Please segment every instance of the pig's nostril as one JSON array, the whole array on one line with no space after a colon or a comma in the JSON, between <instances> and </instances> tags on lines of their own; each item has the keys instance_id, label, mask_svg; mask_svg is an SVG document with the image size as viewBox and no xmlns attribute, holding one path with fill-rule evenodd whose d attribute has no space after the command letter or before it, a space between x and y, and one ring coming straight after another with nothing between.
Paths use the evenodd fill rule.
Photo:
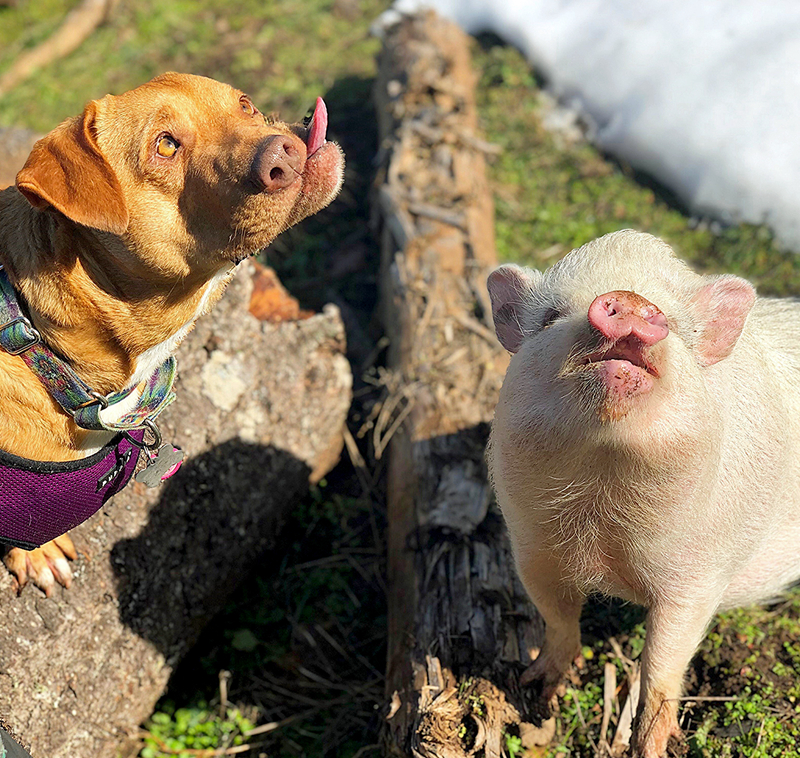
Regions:
<instances>
[{"instance_id":1,"label":"pig's nostril","mask_svg":"<svg viewBox=\"0 0 800 758\"><path fill-rule=\"evenodd\" d=\"M269 176L271 180L276 182L282 180L284 177L284 172L280 167L275 167L270 170Z\"/></svg>"}]
</instances>

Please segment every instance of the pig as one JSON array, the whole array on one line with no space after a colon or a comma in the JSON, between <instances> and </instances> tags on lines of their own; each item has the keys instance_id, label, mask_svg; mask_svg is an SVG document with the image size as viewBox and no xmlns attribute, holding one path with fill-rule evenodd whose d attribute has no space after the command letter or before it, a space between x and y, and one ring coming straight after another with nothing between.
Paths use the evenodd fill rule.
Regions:
<instances>
[{"instance_id":1,"label":"pig","mask_svg":"<svg viewBox=\"0 0 800 758\"><path fill-rule=\"evenodd\" d=\"M518 574L547 625L540 655L523 675L523 682L538 680L548 701L580 648L579 617L586 594L597 591L647 607L647 636L642 658L642 684L632 742L633 754L647 758L664 756L670 736L681 736L676 713L685 671L715 612L771 599L800 577L800 302L756 297L753 285L735 275L700 276L676 257L668 245L654 236L628 230L607 235L574 250L544 273L507 264L490 273L488 284L497 338L512 355L494 417L487 453L490 474L509 532Z\"/></svg>"}]
</instances>

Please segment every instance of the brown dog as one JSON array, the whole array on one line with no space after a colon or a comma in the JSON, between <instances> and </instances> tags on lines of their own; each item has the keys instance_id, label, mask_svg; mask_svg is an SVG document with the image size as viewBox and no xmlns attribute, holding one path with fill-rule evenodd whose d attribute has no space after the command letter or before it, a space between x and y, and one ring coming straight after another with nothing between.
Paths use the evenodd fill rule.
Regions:
<instances>
[{"instance_id":1,"label":"brown dog","mask_svg":"<svg viewBox=\"0 0 800 758\"><path fill-rule=\"evenodd\" d=\"M142 383L177 347L199 317L219 298L237 262L264 248L281 232L329 204L342 185L344 160L338 145L325 141L325 122L308 128L266 120L242 91L203 77L169 73L124 94L90 102L81 116L64 122L35 145L14 186L0 193L0 260L44 342L63 357L91 388L104 394ZM113 435L81 429L55 402L21 358L0 351L0 450L35 460L65 461L79 459L101 446ZM67 559L76 557L70 538L66 535L34 551L12 548L4 560L22 587L30 579L49 595L56 581L68 587L72 577Z\"/></svg>"}]
</instances>

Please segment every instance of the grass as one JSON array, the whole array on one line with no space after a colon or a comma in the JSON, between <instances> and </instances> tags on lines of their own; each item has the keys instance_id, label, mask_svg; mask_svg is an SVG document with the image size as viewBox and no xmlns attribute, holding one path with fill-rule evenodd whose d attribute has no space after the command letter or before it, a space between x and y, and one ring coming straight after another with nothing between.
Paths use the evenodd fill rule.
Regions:
<instances>
[{"instance_id":1,"label":"grass","mask_svg":"<svg viewBox=\"0 0 800 758\"><path fill-rule=\"evenodd\" d=\"M794 588L780 602L767 607L757 606L729 611L717 617L693 661L687 679L687 691L699 699L695 702L683 702L678 716L688 740L679 754L691 758L800 758L800 630L800 588ZM638 661L645 644L644 610L629 605L594 599L590 602L582 621L583 649L564 696L559 701L557 740L546 753L553 758L567 754L578 757L592 758L601 739L604 665L609 662L615 665L617 682L625 682L626 672L621 659L610 642L613 637L626 660ZM606 736L610 742L617 720L612 717L611 730ZM731 697L731 701L703 700L708 697Z\"/></svg>"},{"instance_id":2,"label":"grass","mask_svg":"<svg viewBox=\"0 0 800 758\"><path fill-rule=\"evenodd\" d=\"M330 0L241 0L233 6L224 0L174 0L168 4L151 0L119 3L109 22L97 30L88 43L56 64L40 70L34 77L0 99L0 124L22 126L45 132L65 118L79 112L87 100L129 89L166 70L186 71L227 81L248 92L262 111L279 113L287 120L298 121L319 96L344 77L371 77L374 73L374 58L380 43L367 35L368 23L387 5L379 0L362 0L354 5ZM21 0L18 8L0 9L0 73L24 50L46 39L77 0Z\"/></svg>"},{"instance_id":3,"label":"grass","mask_svg":"<svg viewBox=\"0 0 800 758\"><path fill-rule=\"evenodd\" d=\"M207 748L234 748L249 740L253 755L311 758L377 755L385 645L384 526L380 493L366 499L345 463L291 514L279 549L243 584L172 679L171 688L145 726L141 758L197 754ZM331 133L341 141L349 158L345 191L333 207L280 239L269 254L284 280L312 307L335 295L351 306L367 335L375 296L375 246L367 230L372 162L377 146L370 94L379 42L366 34L369 23L387 4L381 0L243 0L235 5L219 0L135 1L119 3L111 20L77 51L0 99L0 123L44 131L79 111L88 99L128 89L164 70L184 70L226 80L249 92L261 109L297 121L321 93L331 111ZM763 294L800 295L800 258L779 248L767 228L749 225L725 227L690 217L664 189L586 144L546 130L541 84L517 51L484 36L474 46L481 125L487 137L504 149L488 166L496 203L498 248L501 258L546 267L570 249L606 232L631 226L662 236L700 270L736 272L754 281ZM722 756L799 756L800 593L794 591L780 607L743 609L718 617L692 666L688 687L696 695L737 695L739 700L723 703L705 701L682 709L688 754L694 758ZM626 657L636 661L645 642L641 610L612 603L592 603L583 617L584 650L561 707L555 755L589 756L599 739L604 663L613 662L621 682L624 670L608 639L614 636ZM77 0L20 0L18 7L0 10L0 73L22 51L46 38ZM364 261L347 275L331 278L331 262L357 245L365 247ZM523 756L518 736L504 737L508 758ZM281 725L248 737L254 725Z\"/></svg>"}]
</instances>

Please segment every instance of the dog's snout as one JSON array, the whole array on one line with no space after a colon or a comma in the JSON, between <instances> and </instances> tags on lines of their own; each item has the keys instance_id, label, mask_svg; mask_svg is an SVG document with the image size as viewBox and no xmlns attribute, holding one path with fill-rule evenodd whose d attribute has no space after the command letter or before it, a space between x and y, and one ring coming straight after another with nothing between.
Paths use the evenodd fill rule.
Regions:
<instances>
[{"instance_id":1,"label":"dog's snout","mask_svg":"<svg viewBox=\"0 0 800 758\"><path fill-rule=\"evenodd\" d=\"M303 169L305 161L305 155L292 137L281 135L274 135L269 137L261 144L252 165L250 178L259 191L269 193L274 192L289 186L298 179Z\"/></svg>"}]
</instances>

